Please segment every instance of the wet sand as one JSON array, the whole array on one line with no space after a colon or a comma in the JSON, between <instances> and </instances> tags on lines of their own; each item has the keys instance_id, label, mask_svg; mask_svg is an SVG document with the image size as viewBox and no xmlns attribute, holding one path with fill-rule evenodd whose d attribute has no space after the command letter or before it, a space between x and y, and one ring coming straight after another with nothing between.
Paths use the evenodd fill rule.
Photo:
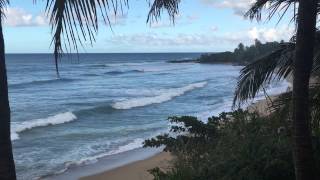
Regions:
<instances>
[{"instance_id":1,"label":"wet sand","mask_svg":"<svg viewBox=\"0 0 320 180\"><path fill-rule=\"evenodd\" d=\"M110 170L107 171L102 173L90 176L81 178L81 180L152 180L153 176L152 175L148 173L148 170L153 168L158 167L162 169L166 169L170 167L170 162L173 157L169 154L171 153L162 152L145 160L143 160L131 163L127 165Z\"/></svg>"}]
</instances>

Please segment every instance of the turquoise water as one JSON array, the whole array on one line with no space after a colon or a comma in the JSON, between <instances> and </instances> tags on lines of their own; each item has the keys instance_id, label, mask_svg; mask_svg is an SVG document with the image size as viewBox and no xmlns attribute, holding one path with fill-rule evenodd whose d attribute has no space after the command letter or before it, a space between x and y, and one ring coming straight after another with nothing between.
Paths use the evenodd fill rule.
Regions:
<instances>
[{"instance_id":1,"label":"turquoise water","mask_svg":"<svg viewBox=\"0 0 320 180\"><path fill-rule=\"evenodd\" d=\"M12 113L12 137L17 171L19 179L32 179L51 174L64 172L71 167L95 162L102 157L109 156L141 147L144 139L168 131L167 117L174 115L194 115L204 120L209 116L230 110L236 79L242 67L226 65L210 65L189 63L173 64L165 61L198 57L200 54L90 54L80 55L79 59L74 56L63 59L60 65L61 79L56 78L52 56L46 54L30 55L7 55L7 60L9 79L9 91ZM272 87L270 93L276 93L285 90L286 85L280 84Z\"/></svg>"}]
</instances>

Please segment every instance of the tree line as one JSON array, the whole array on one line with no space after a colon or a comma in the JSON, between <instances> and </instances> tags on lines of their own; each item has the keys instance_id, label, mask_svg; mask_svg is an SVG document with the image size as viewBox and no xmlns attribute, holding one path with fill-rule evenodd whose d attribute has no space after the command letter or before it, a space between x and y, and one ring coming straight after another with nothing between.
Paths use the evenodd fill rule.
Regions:
<instances>
[{"instance_id":1,"label":"tree line","mask_svg":"<svg viewBox=\"0 0 320 180\"><path fill-rule=\"evenodd\" d=\"M261 43L261 41L257 39L255 39L255 43L249 46L245 46L243 43L239 43L239 45L235 48L233 52L228 51L226 52L214 53L210 53L202 54L196 61L196 62L203 63L223 63L237 65L246 65L262 57L263 56L267 55L276 50L280 48L284 41L278 42L277 41L271 42Z\"/></svg>"}]
</instances>

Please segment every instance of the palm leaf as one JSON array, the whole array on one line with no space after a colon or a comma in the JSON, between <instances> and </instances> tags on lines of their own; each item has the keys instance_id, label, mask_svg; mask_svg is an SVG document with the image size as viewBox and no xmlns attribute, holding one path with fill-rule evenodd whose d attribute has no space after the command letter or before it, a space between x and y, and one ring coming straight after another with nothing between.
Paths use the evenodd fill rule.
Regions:
<instances>
[{"instance_id":1,"label":"palm leaf","mask_svg":"<svg viewBox=\"0 0 320 180\"><path fill-rule=\"evenodd\" d=\"M266 56L263 57L248 65L241 70L236 89L235 94L234 101L233 105L239 105L249 99L253 99L260 90L269 83L274 80L279 81L286 78L292 73L293 69L293 63L295 47L295 36L293 36L290 43L286 43L282 44L280 48ZM314 63L312 69L312 77L319 77L320 73L320 31L316 32Z\"/></svg>"},{"instance_id":2,"label":"palm leaf","mask_svg":"<svg viewBox=\"0 0 320 180\"><path fill-rule=\"evenodd\" d=\"M295 4L299 1L297 0L257 0L251 7L247 12L245 15L245 17L249 17L251 19L255 19L259 21L261 20L262 14L264 9L266 9L268 12L267 19L269 20L278 12L280 13L279 20L280 21L284 16L292 5L293 5L294 11L294 20L295 18L297 13Z\"/></svg>"},{"instance_id":3,"label":"palm leaf","mask_svg":"<svg viewBox=\"0 0 320 180\"><path fill-rule=\"evenodd\" d=\"M239 105L249 99L253 99L262 88L266 85L270 84L270 82L275 80L279 81L287 77L291 74L292 70L293 57L294 47L294 43L283 43L280 48L265 56L244 67L241 71L240 74L235 92L235 98L234 96L233 106Z\"/></svg>"},{"instance_id":4,"label":"palm leaf","mask_svg":"<svg viewBox=\"0 0 320 180\"><path fill-rule=\"evenodd\" d=\"M148 15L147 22L158 21L159 18L161 17L162 11L166 10L172 22L174 22L175 16L178 15L179 9L179 3L182 1L180 0L154 0L152 4Z\"/></svg>"},{"instance_id":5,"label":"palm leaf","mask_svg":"<svg viewBox=\"0 0 320 180\"><path fill-rule=\"evenodd\" d=\"M4 10L9 3L9 0L0 0L0 17L3 18L5 14L4 15Z\"/></svg>"},{"instance_id":6,"label":"palm leaf","mask_svg":"<svg viewBox=\"0 0 320 180\"><path fill-rule=\"evenodd\" d=\"M52 44L54 44L54 51L57 74L59 77L58 68L58 60L60 56L63 52L63 45L68 52L70 52L72 48L78 52L78 45L83 46L83 41L88 41L92 44L95 40L95 36L98 30L99 26L99 17L102 17L102 20L108 24L111 25L109 18L109 13L117 14L119 10L122 10L122 6L128 6L128 0L47 0L46 8L46 12L49 17L50 23L52 29L53 35Z\"/></svg>"},{"instance_id":7,"label":"palm leaf","mask_svg":"<svg viewBox=\"0 0 320 180\"><path fill-rule=\"evenodd\" d=\"M320 113L320 84L315 84L311 86L310 86L309 90L310 100L309 98L310 105L311 125L312 129L312 133L318 135L320 134L320 121L319 117ZM280 111L284 112L286 120L291 118L290 114L292 109L290 107L292 103L292 91L281 94L277 97L273 102L270 108L271 108L274 113L275 111L282 112Z\"/></svg>"}]
</instances>

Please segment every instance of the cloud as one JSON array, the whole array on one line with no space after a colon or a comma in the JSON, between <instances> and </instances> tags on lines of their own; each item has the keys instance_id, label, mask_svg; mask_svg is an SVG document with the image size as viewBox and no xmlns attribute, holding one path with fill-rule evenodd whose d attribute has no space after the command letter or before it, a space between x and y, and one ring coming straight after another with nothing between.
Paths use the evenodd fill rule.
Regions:
<instances>
[{"instance_id":1,"label":"cloud","mask_svg":"<svg viewBox=\"0 0 320 180\"><path fill-rule=\"evenodd\" d=\"M214 32L219 30L219 27L217 26L211 26L210 29L210 31Z\"/></svg>"},{"instance_id":2,"label":"cloud","mask_svg":"<svg viewBox=\"0 0 320 180\"><path fill-rule=\"evenodd\" d=\"M156 46L160 47L165 46L171 47L178 46L201 46L214 45L218 45L222 43L229 43L236 42L240 40L238 37L230 36L225 36L227 37L222 36L210 35L204 33L202 34L181 34L183 33L176 35L167 35L156 33L147 33L145 34L139 33L135 34L129 35L116 35L109 39L110 42L113 43L128 45L147 46Z\"/></svg>"},{"instance_id":3,"label":"cloud","mask_svg":"<svg viewBox=\"0 0 320 180\"><path fill-rule=\"evenodd\" d=\"M248 9L249 9L251 4L255 2L255 0L201 0L202 3L208 6L211 6L217 8L228 8L233 10L236 15L243 16Z\"/></svg>"},{"instance_id":4,"label":"cloud","mask_svg":"<svg viewBox=\"0 0 320 180\"><path fill-rule=\"evenodd\" d=\"M200 17L197 15L195 14L191 14L193 15L187 15L186 17L189 22L193 22L199 19Z\"/></svg>"},{"instance_id":5,"label":"cloud","mask_svg":"<svg viewBox=\"0 0 320 180\"><path fill-rule=\"evenodd\" d=\"M170 50L175 49L191 49L204 50L208 49L225 50L232 50L237 44L241 42L247 45L254 44L254 39L258 39L263 42L269 41L273 41L288 40L293 33L293 29L285 27L273 28L262 28L254 27L241 31L231 32L221 33L223 34L215 33L210 33L206 32L190 34L184 33L176 34L176 35L160 33L144 33L128 34L116 35L109 38L107 42L113 45L123 45L129 47L140 47L158 49L162 49L166 48Z\"/></svg>"},{"instance_id":6,"label":"cloud","mask_svg":"<svg viewBox=\"0 0 320 180\"><path fill-rule=\"evenodd\" d=\"M172 27L175 25L169 21L152 21L154 22L150 23L150 27L153 28L163 28Z\"/></svg>"},{"instance_id":7,"label":"cloud","mask_svg":"<svg viewBox=\"0 0 320 180\"><path fill-rule=\"evenodd\" d=\"M153 28L163 28L174 27L174 25L178 25L181 26L185 25L189 25L197 21L197 20L201 18L196 14L186 15L179 14L175 16L174 23L169 19L162 19L158 21L153 21L150 23L150 27Z\"/></svg>"},{"instance_id":8,"label":"cloud","mask_svg":"<svg viewBox=\"0 0 320 180\"><path fill-rule=\"evenodd\" d=\"M116 25L126 25L127 19L128 18L127 14L122 13L118 14L120 13L114 14L116 13L111 13L109 16L109 21L111 21L106 23L111 23L109 24L113 26Z\"/></svg>"},{"instance_id":9,"label":"cloud","mask_svg":"<svg viewBox=\"0 0 320 180\"><path fill-rule=\"evenodd\" d=\"M40 14L36 16L33 15L20 8L6 8L5 10L5 14L6 16L4 20L4 24L7 26L13 27L32 26L43 26L48 25L48 20L44 14Z\"/></svg>"},{"instance_id":10,"label":"cloud","mask_svg":"<svg viewBox=\"0 0 320 180\"><path fill-rule=\"evenodd\" d=\"M294 28L290 27L288 27L282 26L284 27L272 28L260 28L254 27L249 30L248 33L247 33L250 39L258 39L262 41L273 41L286 40L290 39L294 32Z\"/></svg>"}]
</instances>

